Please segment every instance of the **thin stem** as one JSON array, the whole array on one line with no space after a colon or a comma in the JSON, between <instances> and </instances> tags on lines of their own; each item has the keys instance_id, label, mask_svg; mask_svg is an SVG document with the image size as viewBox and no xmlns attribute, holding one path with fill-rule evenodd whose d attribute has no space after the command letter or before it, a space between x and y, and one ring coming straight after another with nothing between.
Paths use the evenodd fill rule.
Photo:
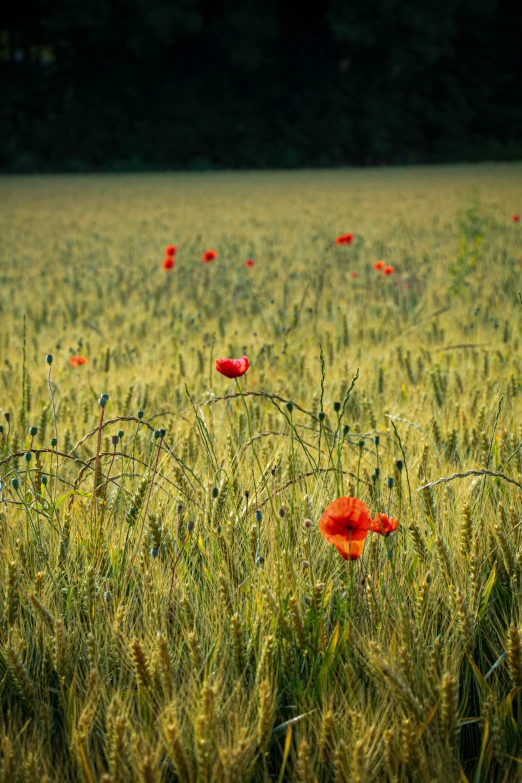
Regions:
<instances>
[{"instance_id":1,"label":"thin stem","mask_svg":"<svg viewBox=\"0 0 522 783\"><path fill-rule=\"evenodd\" d=\"M49 365L48 374L48 384L50 395L53 414L53 421L55 433L55 438L58 443L57 417L56 412L55 403L51 380L51 369L52 365ZM54 487L53 506L53 510L55 509L56 505L57 479L53 483ZM56 446L56 478L58 474L58 455L57 450L58 446Z\"/></svg>"},{"instance_id":2,"label":"thin stem","mask_svg":"<svg viewBox=\"0 0 522 783\"><path fill-rule=\"evenodd\" d=\"M105 408L102 404L101 409L100 418L98 428L98 433L96 455L95 461L94 476L93 501L94 527L96 534L97 520L97 488L99 464L99 460L101 448L101 442L104 413Z\"/></svg>"}]
</instances>

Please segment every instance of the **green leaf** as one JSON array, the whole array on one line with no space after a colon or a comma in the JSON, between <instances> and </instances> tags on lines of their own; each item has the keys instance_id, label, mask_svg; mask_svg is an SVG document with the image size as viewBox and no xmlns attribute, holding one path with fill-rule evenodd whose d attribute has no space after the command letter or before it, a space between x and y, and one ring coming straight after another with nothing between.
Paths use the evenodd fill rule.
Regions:
<instances>
[{"instance_id":1,"label":"green leaf","mask_svg":"<svg viewBox=\"0 0 522 783\"><path fill-rule=\"evenodd\" d=\"M291 729L294 724L295 724L305 717L314 713L317 710L313 710L302 714L280 724L273 729L272 734L272 738L276 739L282 735L287 729ZM288 738L288 732L287 735Z\"/></svg>"},{"instance_id":2,"label":"green leaf","mask_svg":"<svg viewBox=\"0 0 522 783\"><path fill-rule=\"evenodd\" d=\"M315 696L319 699L324 686L335 656L336 651L339 639L340 627L340 621L338 621L334 629L325 654L324 659L318 674L314 690Z\"/></svg>"},{"instance_id":3,"label":"green leaf","mask_svg":"<svg viewBox=\"0 0 522 783\"><path fill-rule=\"evenodd\" d=\"M481 620L487 608L492 590L496 580L496 563L491 572L487 582L484 588L482 596L481 605L478 616Z\"/></svg>"},{"instance_id":4,"label":"green leaf","mask_svg":"<svg viewBox=\"0 0 522 783\"><path fill-rule=\"evenodd\" d=\"M58 498L56 502L55 507L56 508L60 507L68 498L74 495L78 495L79 496L88 498L92 498L92 493L87 493L77 490L70 490L59 498Z\"/></svg>"}]
</instances>

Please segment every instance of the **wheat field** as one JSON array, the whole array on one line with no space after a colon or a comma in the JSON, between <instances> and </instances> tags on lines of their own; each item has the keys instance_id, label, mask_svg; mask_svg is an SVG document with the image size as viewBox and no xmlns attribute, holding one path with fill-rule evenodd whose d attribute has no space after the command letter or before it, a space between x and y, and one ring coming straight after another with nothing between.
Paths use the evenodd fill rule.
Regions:
<instances>
[{"instance_id":1,"label":"wheat field","mask_svg":"<svg viewBox=\"0 0 522 783\"><path fill-rule=\"evenodd\" d=\"M0 179L0 528L2 552L0 606L0 781L168 782L351 781L522 781L522 363L520 349L522 318L522 226L511 217L522 208L522 165L483 165L362 171L10 178ZM318 523L328 503L342 495L359 496L370 509L398 517L400 527L389 536L369 535L361 559L345 562L321 535ZM251 369L236 382L216 373L215 358L248 356ZM164 247L177 245L174 268L162 269ZM335 245L336 236L353 231L351 245ZM378 259L394 267L388 276L373 267ZM211 247L218 257L204 265L200 255ZM71 355L87 358L83 366L70 366Z\"/></svg>"}]
</instances>

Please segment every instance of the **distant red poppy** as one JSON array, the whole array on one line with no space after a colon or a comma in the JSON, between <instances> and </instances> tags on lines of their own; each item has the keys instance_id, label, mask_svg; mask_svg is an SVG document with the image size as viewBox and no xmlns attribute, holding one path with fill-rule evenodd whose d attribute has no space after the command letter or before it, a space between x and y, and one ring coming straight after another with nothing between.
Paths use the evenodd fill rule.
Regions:
<instances>
[{"instance_id":1,"label":"distant red poppy","mask_svg":"<svg viewBox=\"0 0 522 783\"><path fill-rule=\"evenodd\" d=\"M174 245L170 245L166 247L165 251L165 255L168 256L173 256L175 255L177 251L177 247Z\"/></svg>"},{"instance_id":2,"label":"distant red poppy","mask_svg":"<svg viewBox=\"0 0 522 783\"><path fill-rule=\"evenodd\" d=\"M513 214L511 220L513 221L511 222L518 223L520 220L520 216L517 214Z\"/></svg>"},{"instance_id":3,"label":"distant red poppy","mask_svg":"<svg viewBox=\"0 0 522 783\"><path fill-rule=\"evenodd\" d=\"M398 525L398 520L395 518L390 518L386 515L377 513L372 521L369 529L373 532L381 534L386 536L397 529Z\"/></svg>"},{"instance_id":4,"label":"distant red poppy","mask_svg":"<svg viewBox=\"0 0 522 783\"><path fill-rule=\"evenodd\" d=\"M217 257L217 252L213 250L206 250L202 255L202 261L205 263L209 263L216 259Z\"/></svg>"},{"instance_id":5,"label":"distant red poppy","mask_svg":"<svg viewBox=\"0 0 522 783\"><path fill-rule=\"evenodd\" d=\"M254 266L255 262L253 259L247 259L245 262L245 266L249 267L247 268L251 268Z\"/></svg>"},{"instance_id":6,"label":"distant red poppy","mask_svg":"<svg viewBox=\"0 0 522 783\"><path fill-rule=\"evenodd\" d=\"M216 359L216 370L228 378L236 378L245 374L249 368L249 359L245 355L240 360L225 358L220 358Z\"/></svg>"},{"instance_id":7,"label":"distant red poppy","mask_svg":"<svg viewBox=\"0 0 522 783\"><path fill-rule=\"evenodd\" d=\"M383 268L383 274L386 275L390 275L394 273L394 268L392 265L388 265Z\"/></svg>"},{"instance_id":8,"label":"distant red poppy","mask_svg":"<svg viewBox=\"0 0 522 783\"><path fill-rule=\"evenodd\" d=\"M348 246L352 242L354 238L354 234L350 232L339 235L336 239L334 244L338 245L347 244Z\"/></svg>"},{"instance_id":9,"label":"distant red poppy","mask_svg":"<svg viewBox=\"0 0 522 783\"><path fill-rule=\"evenodd\" d=\"M353 270L350 274L350 277L354 279L358 277L358 273L354 271Z\"/></svg>"},{"instance_id":10,"label":"distant red poppy","mask_svg":"<svg viewBox=\"0 0 522 783\"><path fill-rule=\"evenodd\" d=\"M333 544L343 559L357 560L362 554L365 541L369 531L387 535L398 528L398 520L377 514L373 520L366 505L359 498L349 497L340 497L329 504L319 522L320 532L329 543Z\"/></svg>"},{"instance_id":11,"label":"distant red poppy","mask_svg":"<svg viewBox=\"0 0 522 783\"><path fill-rule=\"evenodd\" d=\"M378 271L379 270L383 269L385 266L385 262L381 260L377 260L373 265L374 270Z\"/></svg>"},{"instance_id":12,"label":"distant red poppy","mask_svg":"<svg viewBox=\"0 0 522 783\"><path fill-rule=\"evenodd\" d=\"M87 364L87 358L83 356L77 355L72 355L69 360L69 364L73 367L76 367Z\"/></svg>"},{"instance_id":13,"label":"distant red poppy","mask_svg":"<svg viewBox=\"0 0 522 783\"><path fill-rule=\"evenodd\" d=\"M163 261L162 266L164 270L170 270L175 265L175 261L173 257L171 256L166 256Z\"/></svg>"}]
</instances>

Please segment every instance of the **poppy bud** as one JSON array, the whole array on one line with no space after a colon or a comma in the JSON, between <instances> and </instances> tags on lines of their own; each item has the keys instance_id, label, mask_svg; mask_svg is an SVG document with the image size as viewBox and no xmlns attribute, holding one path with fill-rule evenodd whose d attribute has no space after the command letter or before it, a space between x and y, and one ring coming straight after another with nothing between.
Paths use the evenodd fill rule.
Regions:
<instances>
[{"instance_id":1,"label":"poppy bud","mask_svg":"<svg viewBox=\"0 0 522 783\"><path fill-rule=\"evenodd\" d=\"M109 399L109 394L105 393L102 393L99 397L108 401Z\"/></svg>"},{"instance_id":2,"label":"poppy bud","mask_svg":"<svg viewBox=\"0 0 522 783\"><path fill-rule=\"evenodd\" d=\"M255 519L257 523L260 523L262 520L262 512L259 510L258 509L255 513Z\"/></svg>"},{"instance_id":3,"label":"poppy bud","mask_svg":"<svg viewBox=\"0 0 522 783\"><path fill-rule=\"evenodd\" d=\"M425 576L425 580L426 584L430 584L432 580L432 576L430 571L428 571Z\"/></svg>"},{"instance_id":4,"label":"poppy bud","mask_svg":"<svg viewBox=\"0 0 522 783\"><path fill-rule=\"evenodd\" d=\"M48 482L48 477L45 475L44 474L41 478L41 484L44 486L46 486Z\"/></svg>"},{"instance_id":5,"label":"poppy bud","mask_svg":"<svg viewBox=\"0 0 522 783\"><path fill-rule=\"evenodd\" d=\"M193 520L189 520L187 523L187 530L189 534L193 532L195 525L194 521Z\"/></svg>"},{"instance_id":6,"label":"poppy bud","mask_svg":"<svg viewBox=\"0 0 522 783\"><path fill-rule=\"evenodd\" d=\"M282 507L281 507L278 512L280 518L284 518L286 515L286 510Z\"/></svg>"},{"instance_id":7,"label":"poppy bud","mask_svg":"<svg viewBox=\"0 0 522 783\"><path fill-rule=\"evenodd\" d=\"M302 566L305 570L309 568L310 566L310 564L308 560L303 560L302 562Z\"/></svg>"},{"instance_id":8,"label":"poppy bud","mask_svg":"<svg viewBox=\"0 0 522 783\"><path fill-rule=\"evenodd\" d=\"M395 462L396 467L398 471L402 471L404 464L402 460L401 459L397 459Z\"/></svg>"},{"instance_id":9,"label":"poppy bud","mask_svg":"<svg viewBox=\"0 0 522 783\"><path fill-rule=\"evenodd\" d=\"M341 403L337 401L336 400L333 404L333 408L335 412L339 412L341 408Z\"/></svg>"},{"instance_id":10,"label":"poppy bud","mask_svg":"<svg viewBox=\"0 0 522 783\"><path fill-rule=\"evenodd\" d=\"M14 490L18 490L20 485L20 482L18 478L15 478L11 479L11 485Z\"/></svg>"},{"instance_id":11,"label":"poppy bud","mask_svg":"<svg viewBox=\"0 0 522 783\"><path fill-rule=\"evenodd\" d=\"M363 440L359 440L358 442L358 446L361 450L364 446L365 445Z\"/></svg>"},{"instance_id":12,"label":"poppy bud","mask_svg":"<svg viewBox=\"0 0 522 783\"><path fill-rule=\"evenodd\" d=\"M162 428L160 431L161 438L165 438L166 434L166 429Z\"/></svg>"},{"instance_id":13,"label":"poppy bud","mask_svg":"<svg viewBox=\"0 0 522 783\"><path fill-rule=\"evenodd\" d=\"M343 430L343 436L347 436L350 430L350 429L349 425L344 425Z\"/></svg>"},{"instance_id":14,"label":"poppy bud","mask_svg":"<svg viewBox=\"0 0 522 783\"><path fill-rule=\"evenodd\" d=\"M378 446L380 443L380 436L376 435L373 440L375 445Z\"/></svg>"},{"instance_id":15,"label":"poppy bud","mask_svg":"<svg viewBox=\"0 0 522 783\"><path fill-rule=\"evenodd\" d=\"M392 489L394 485L394 481L393 477L388 477L386 482L389 489Z\"/></svg>"},{"instance_id":16,"label":"poppy bud","mask_svg":"<svg viewBox=\"0 0 522 783\"><path fill-rule=\"evenodd\" d=\"M153 434L153 438L154 440L158 440L161 436L161 434L160 430L154 430Z\"/></svg>"},{"instance_id":17,"label":"poppy bud","mask_svg":"<svg viewBox=\"0 0 522 783\"><path fill-rule=\"evenodd\" d=\"M157 558L159 555L160 551L158 547L152 547L150 550L150 554L152 558Z\"/></svg>"},{"instance_id":18,"label":"poppy bud","mask_svg":"<svg viewBox=\"0 0 522 783\"><path fill-rule=\"evenodd\" d=\"M294 405L293 402L290 401L286 403L286 407L289 412L292 413L294 409Z\"/></svg>"},{"instance_id":19,"label":"poppy bud","mask_svg":"<svg viewBox=\"0 0 522 783\"><path fill-rule=\"evenodd\" d=\"M10 412L4 412L4 416L7 422L10 423L11 416Z\"/></svg>"},{"instance_id":20,"label":"poppy bud","mask_svg":"<svg viewBox=\"0 0 522 783\"><path fill-rule=\"evenodd\" d=\"M100 397L98 401L98 403L101 408L105 408L107 404L108 400L106 398L102 397Z\"/></svg>"},{"instance_id":21,"label":"poppy bud","mask_svg":"<svg viewBox=\"0 0 522 783\"><path fill-rule=\"evenodd\" d=\"M304 520L303 524L305 528L306 529L310 529L312 526L312 520L307 518L307 519Z\"/></svg>"},{"instance_id":22,"label":"poppy bud","mask_svg":"<svg viewBox=\"0 0 522 783\"><path fill-rule=\"evenodd\" d=\"M120 439L121 440L124 436L124 431L122 430L118 430L117 434Z\"/></svg>"},{"instance_id":23,"label":"poppy bud","mask_svg":"<svg viewBox=\"0 0 522 783\"><path fill-rule=\"evenodd\" d=\"M321 422L323 422L325 418L326 415L324 411L320 411L318 414L318 420Z\"/></svg>"},{"instance_id":24,"label":"poppy bud","mask_svg":"<svg viewBox=\"0 0 522 783\"><path fill-rule=\"evenodd\" d=\"M38 428L34 426L31 426L29 429L29 435L32 437L36 436L38 431Z\"/></svg>"},{"instance_id":25,"label":"poppy bud","mask_svg":"<svg viewBox=\"0 0 522 783\"><path fill-rule=\"evenodd\" d=\"M244 494L247 501L248 501L249 497L250 494L248 490L245 490Z\"/></svg>"},{"instance_id":26,"label":"poppy bud","mask_svg":"<svg viewBox=\"0 0 522 783\"><path fill-rule=\"evenodd\" d=\"M265 559L263 556L259 555L256 559L256 561L255 561L257 566L263 566L265 561Z\"/></svg>"},{"instance_id":27,"label":"poppy bud","mask_svg":"<svg viewBox=\"0 0 522 783\"><path fill-rule=\"evenodd\" d=\"M49 354L47 355L46 356L46 362L49 366L50 365L53 363L53 355Z\"/></svg>"},{"instance_id":28,"label":"poppy bud","mask_svg":"<svg viewBox=\"0 0 522 783\"><path fill-rule=\"evenodd\" d=\"M29 451L24 454L24 460L29 463L31 461L32 457L32 453Z\"/></svg>"},{"instance_id":29,"label":"poppy bud","mask_svg":"<svg viewBox=\"0 0 522 783\"><path fill-rule=\"evenodd\" d=\"M111 438L112 445L117 446L119 441L119 436L117 435L112 435Z\"/></svg>"},{"instance_id":30,"label":"poppy bud","mask_svg":"<svg viewBox=\"0 0 522 783\"><path fill-rule=\"evenodd\" d=\"M56 447L58 442L56 437L54 437L50 439L50 444L52 448L54 448Z\"/></svg>"},{"instance_id":31,"label":"poppy bud","mask_svg":"<svg viewBox=\"0 0 522 783\"><path fill-rule=\"evenodd\" d=\"M178 513L181 513L184 509L184 508L183 504L179 503L178 502L177 509Z\"/></svg>"},{"instance_id":32,"label":"poppy bud","mask_svg":"<svg viewBox=\"0 0 522 783\"><path fill-rule=\"evenodd\" d=\"M137 418L141 420L144 416L144 411L140 409L140 410L137 411Z\"/></svg>"},{"instance_id":33,"label":"poppy bud","mask_svg":"<svg viewBox=\"0 0 522 783\"><path fill-rule=\"evenodd\" d=\"M219 490L218 487L214 486L213 488L212 486L211 495L213 499L217 498L219 494Z\"/></svg>"},{"instance_id":34,"label":"poppy bud","mask_svg":"<svg viewBox=\"0 0 522 783\"><path fill-rule=\"evenodd\" d=\"M4 429L3 425L0 425L0 434L3 433Z\"/></svg>"},{"instance_id":35,"label":"poppy bud","mask_svg":"<svg viewBox=\"0 0 522 783\"><path fill-rule=\"evenodd\" d=\"M378 479L380 475L380 468L376 467L374 470L373 475L374 479Z\"/></svg>"},{"instance_id":36,"label":"poppy bud","mask_svg":"<svg viewBox=\"0 0 522 783\"><path fill-rule=\"evenodd\" d=\"M217 535L221 535L222 529L221 525L217 525L216 529Z\"/></svg>"}]
</instances>

